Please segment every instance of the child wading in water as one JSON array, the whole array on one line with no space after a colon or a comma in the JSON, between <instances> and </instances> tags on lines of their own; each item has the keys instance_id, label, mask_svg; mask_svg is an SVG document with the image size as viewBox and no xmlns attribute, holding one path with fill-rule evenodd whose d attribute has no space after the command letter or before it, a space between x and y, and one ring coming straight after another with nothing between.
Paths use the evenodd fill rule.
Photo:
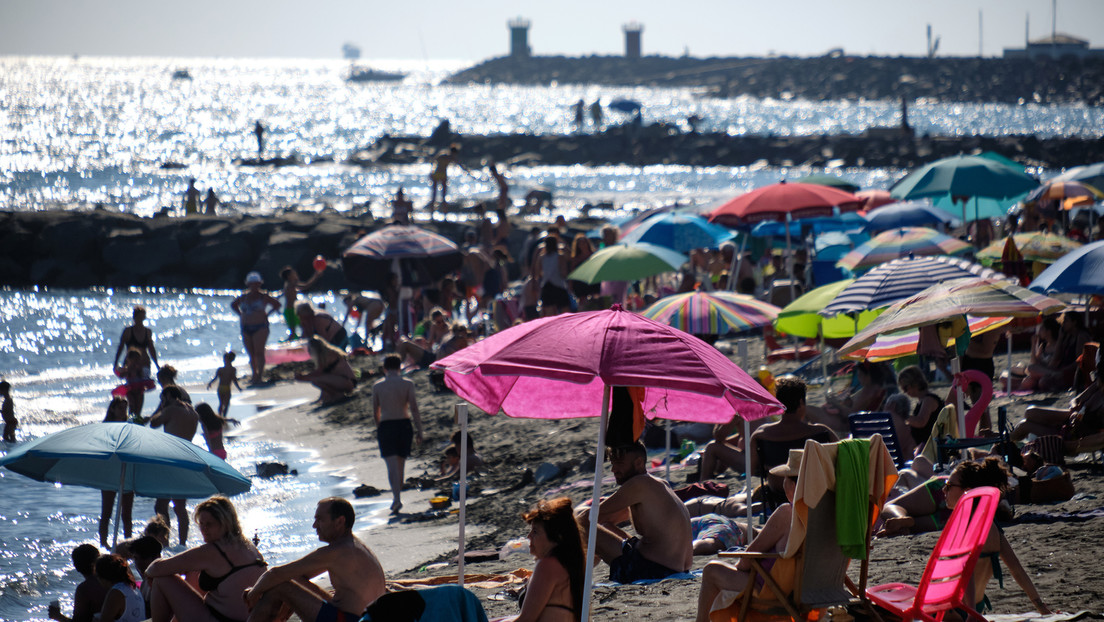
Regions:
<instances>
[{"instance_id":1,"label":"child wading in water","mask_svg":"<svg viewBox=\"0 0 1104 622\"><path fill-rule=\"evenodd\" d=\"M223 432L228 424L239 425L240 421L235 419L225 418L216 413L208 403L200 403L194 408L199 417L206 443L210 452L225 461L227 456L223 441Z\"/></svg>"},{"instance_id":2,"label":"child wading in water","mask_svg":"<svg viewBox=\"0 0 1104 622\"><path fill-rule=\"evenodd\" d=\"M238 382L236 369L232 364L236 356L235 352L229 351L225 353L223 358L224 366L216 370L215 376L207 384L208 389L217 379L218 383L217 394L219 401L218 414L224 418L228 413L231 396L231 384L238 387L239 392L243 390Z\"/></svg>"},{"instance_id":3,"label":"child wading in water","mask_svg":"<svg viewBox=\"0 0 1104 622\"><path fill-rule=\"evenodd\" d=\"M14 414L14 406L10 394L11 386L9 382L5 381L0 381L0 395L3 399L0 409L4 423L3 436L2 441L9 443L16 443L15 431L18 425L18 422Z\"/></svg>"},{"instance_id":4,"label":"child wading in water","mask_svg":"<svg viewBox=\"0 0 1104 622\"><path fill-rule=\"evenodd\" d=\"M141 353L137 348L130 348L127 353L122 366L116 370L116 374L123 380L127 387L125 397L127 398L129 413L132 421L139 423L145 422L141 415L147 384L153 382L148 380L148 370L143 364Z\"/></svg>"}]
</instances>

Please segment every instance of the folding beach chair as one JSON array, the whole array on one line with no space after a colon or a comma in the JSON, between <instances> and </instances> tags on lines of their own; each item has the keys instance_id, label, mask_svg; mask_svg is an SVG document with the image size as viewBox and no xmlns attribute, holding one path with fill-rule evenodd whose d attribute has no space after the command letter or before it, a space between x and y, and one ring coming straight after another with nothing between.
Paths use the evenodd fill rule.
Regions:
<instances>
[{"instance_id":1,"label":"folding beach chair","mask_svg":"<svg viewBox=\"0 0 1104 622\"><path fill-rule=\"evenodd\" d=\"M986 622L985 618L975 611L972 604L963 602L966 587L972 576L982 547L993 525L994 516L1000 497L999 489L991 487L980 487L966 492L956 505L929 559L918 587L903 583L890 583L869 588L866 592L871 601L901 617L905 621L920 619L933 622L941 620L948 610L957 609L967 612L968 617Z\"/></svg>"},{"instance_id":2,"label":"folding beach chair","mask_svg":"<svg viewBox=\"0 0 1104 622\"><path fill-rule=\"evenodd\" d=\"M748 619L749 610L789 617L792 621L804 620L810 611L865 601L865 589L868 573L869 547L874 521L897 477L891 458L879 435L867 440L850 440L826 444L806 441L794 503L794 513L787 549L783 554L735 552L719 554L723 557L750 560L752 568L752 577L744 591L738 594L721 592L709 618L714 622L728 622ZM864 481L867 490L865 495L842 495L837 477L843 471L837 468L825 473L825 465L835 465L843 442L848 444L868 457ZM860 544L862 561L858 586L846 575L850 559L841 545L839 525L840 505L848 500L865 507L844 508L843 516L865 515L868 520L859 528L863 530ZM791 589L779 584L764 562L773 559L775 564L794 563L794 583ZM763 588L756 587L761 580Z\"/></svg>"},{"instance_id":3,"label":"folding beach chair","mask_svg":"<svg viewBox=\"0 0 1104 622\"><path fill-rule=\"evenodd\" d=\"M876 434L880 435L898 470L906 468L909 461L902 451L891 414L887 412L875 412L868 411L849 414L848 420L852 438L869 438Z\"/></svg>"}]
</instances>

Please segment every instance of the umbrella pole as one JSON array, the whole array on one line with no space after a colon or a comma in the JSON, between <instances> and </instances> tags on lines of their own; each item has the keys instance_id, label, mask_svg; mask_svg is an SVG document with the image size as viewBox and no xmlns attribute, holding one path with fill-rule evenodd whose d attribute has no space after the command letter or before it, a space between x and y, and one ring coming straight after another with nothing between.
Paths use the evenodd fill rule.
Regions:
<instances>
[{"instance_id":1,"label":"umbrella pole","mask_svg":"<svg viewBox=\"0 0 1104 622\"><path fill-rule=\"evenodd\" d=\"M751 485L752 477L750 455L750 438L751 432L750 421L745 418L744 423L743 435L745 463L745 500L747 524L747 530L745 536L746 542L750 543L753 538L753 506L752 499L753 493Z\"/></svg>"},{"instance_id":2,"label":"umbrella pole","mask_svg":"<svg viewBox=\"0 0 1104 622\"><path fill-rule=\"evenodd\" d=\"M598 522L598 514L602 476L604 468L604 459L606 435L606 427L608 422L611 387L604 384L602 407L595 460L595 468L594 483L589 518L586 553L588 557L586 567L581 617L581 622L586 622L589 618L594 569L593 559L596 548L596 537Z\"/></svg>"},{"instance_id":3,"label":"umbrella pole","mask_svg":"<svg viewBox=\"0 0 1104 622\"><path fill-rule=\"evenodd\" d=\"M729 274L729 278L727 283L725 289L729 291L734 291L738 284L738 279L737 268L742 258L747 236L742 234L738 252L734 256L730 266Z\"/></svg>"},{"instance_id":4,"label":"umbrella pole","mask_svg":"<svg viewBox=\"0 0 1104 622\"><path fill-rule=\"evenodd\" d=\"M464 584L465 568L465 529L466 507L466 483L468 451L467 434L468 411L467 404L461 403L456 406L461 435L459 486L458 502L459 506L458 520L459 524L458 543L458 585L462 588Z\"/></svg>"},{"instance_id":5,"label":"umbrella pole","mask_svg":"<svg viewBox=\"0 0 1104 622\"><path fill-rule=\"evenodd\" d=\"M1008 396L1012 395L1012 331L1006 331L1006 344L1007 348L1006 363L1006 391Z\"/></svg>"},{"instance_id":6,"label":"umbrella pole","mask_svg":"<svg viewBox=\"0 0 1104 622\"><path fill-rule=\"evenodd\" d=\"M957 438L968 438L965 421L964 396L966 387L962 386L955 389L958 429L959 433ZM951 359L953 384L958 384L958 380L961 373L961 363L959 357L956 356Z\"/></svg>"},{"instance_id":7,"label":"umbrella pole","mask_svg":"<svg viewBox=\"0 0 1104 622\"><path fill-rule=\"evenodd\" d=\"M112 550L114 550L117 543L120 524L122 518L121 511L122 501L125 485L125 477L126 463L120 463L120 479L116 497L116 517L113 534L112 543Z\"/></svg>"},{"instance_id":8,"label":"umbrella pole","mask_svg":"<svg viewBox=\"0 0 1104 622\"><path fill-rule=\"evenodd\" d=\"M665 480L670 483L671 442L671 437L672 433L671 428L671 421L667 421L665 425L666 431L665 438L666 436L665 449Z\"/></svg>"}]
</instances>

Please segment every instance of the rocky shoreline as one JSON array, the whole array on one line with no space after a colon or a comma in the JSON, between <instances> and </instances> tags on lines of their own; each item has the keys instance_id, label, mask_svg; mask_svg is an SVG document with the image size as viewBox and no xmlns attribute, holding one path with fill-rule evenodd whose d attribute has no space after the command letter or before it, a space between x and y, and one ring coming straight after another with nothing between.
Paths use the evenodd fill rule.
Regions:
<instances>
[{"instance_id":1,"label":"rocky shoreline","mask_svg":"<svg viewBox=\"0 0 1104 622\"><path fill-rule=\"evenodd\" d=\"M630 125L614 126L595 134L543 135L523 134L465 135L436 133L430 138L415 136L385 136L351 156L347 163L368 166L383 164L413 164L427 161L449 143L461 144L460 160L468 166L482 166L492 161L513 165L635 165L744 166L755 165L824 167L840 166L912 168L943 157L993 151L1029 166L1063 168L1104 160L1104 139L1060 138L1038 138L1030 135L996 136L914 136L900 128L875 128L861 135L768 136L686 132L670 125L657 124L638 127Z\"/></svg>"},{"instance_id":2,"label":"rocky shoreline","mask_svg":"<svg viewBox=\"0 0 1104 622\"><path fill-rule=\"evenodd\" d=\"M1042 60L958 57L861 57L835 53L820 57L710 58L647 56L636 60L619 56L541 56L526 58L501 57L490 59L451 76L448 81L455 84L482 83L505 83L535 85L564 84L597 84L662 87L699 87L709 96L724 97L796 98L821 101L828 100L923 98L946 102L981 102L1103 105L1104 101L1104 60Z\"/></svg>"}]
</instances>

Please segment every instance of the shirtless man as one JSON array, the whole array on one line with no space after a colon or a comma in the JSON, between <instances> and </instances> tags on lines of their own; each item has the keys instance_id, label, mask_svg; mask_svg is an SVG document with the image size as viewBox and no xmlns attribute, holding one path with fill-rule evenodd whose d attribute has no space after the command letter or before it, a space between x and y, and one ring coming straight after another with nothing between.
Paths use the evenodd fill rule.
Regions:
<instances>
[{"instance_id":1,"label":"shirtless man","mask_svg":"<svg viewBox=\"0 0 1104 622\"><path fill-rule=\"evenodd\" d=\"M183 390L175 385L168 385L162 392L162 407L150 418L150 428L164 427L165 432L190 442L197 432L199 420L198 415L189 402L184 401ZM189 528L189 519L185 499L172 499L173 509L178 521L179 542L183 545L186 541ZM168 507L169 499L157 499L155 503L155 512L165 518L166 523L169 523Z\"/></svg>"},{"instance_id":2,"label":"shirtless man","mask_svg":"<svg viewBox=\"0 0 1104 622\"><path fill-rule=\"evenodd\" d=\"M803 448L805 440L811 439L823 443L839 441L837 435L827 425L805 422L806 398L806 385L802 379L788 375L777 378L776 396L786 409L778 422L762 425L751 434L750 463L753 475L785 463L789 449ZM784 503L783 477L768 473L767 485L777 494L780 503ZM764 441L772 444L771 455L759 455L759 441Z\"/></svg>"},{"instance_id":3,"label":"shirtless man","mask_svg":"<svg viewBox=\"0 0 1104 622\"><path fill-rule=\"evenodd\" d=\"M629 583L643 579L659 579L691 569L693 553L690 518L686 508L665 482L645 472L646 450L641 443L612 448L609 452L612 472L620 488L600 503L598 510L597 555L610 566L610 579L622 583ZM588 530L590 507L581 506L575 511L581 530ZM629 518L637 535L632 537L615 525Z\"/></svg>"},{"instance_id":4,"label":"shirtless man","mask_svg":"<svg viewBox=\"0 0 1104 622\"><path fill-rule=\"evenodd\" d=\"M281 609L289 608L305 622L343 620L358 620L367 606L387 591L382 566L369 547L351 532L355 518L354 509L348 501L337 496L320 500L316 509L313 526L320 540L327 544L297 560L268 569L244 595L250 614L248 622L265 622L286 619L288 614L281 616ZM327 571L333 590L331 594L309 580Z\"/></svg>"},{"instance_id":5,"label":"shirtless man","mask_svg":"<svg viewBox=\"0 0 1104 622\"><path fill-rule=\"evenodd\" d=\"M290 266L286 266L280 271L280 276L284 281L282 293L284 300L284 308L283 312L289 333L288 340L297 339L296 329L299 325L299 319L296 312L296 307L298 303L298 293L307 290L319 279L323 272L317 271L305 282L300 282L298 273Z\"/></svg>"},{"instance_id":6,"label":"shirtless man","mask_svg":"<svg viewBox=\"0 0 1104 622\"><path fill-rule=\"evenodd\" d=\"M420 445L423 440L423 429L417 404L414 383L401 376L401 356L390 354L385 357L383 364L385 377L374 384L372 389L373 413L377 426L380 451L386 465L393 498L391 513L396 515L402 507L401 494L404 478L405 461L411 453L411 441L416 440Z\"/></svg>"}]
</instances>

